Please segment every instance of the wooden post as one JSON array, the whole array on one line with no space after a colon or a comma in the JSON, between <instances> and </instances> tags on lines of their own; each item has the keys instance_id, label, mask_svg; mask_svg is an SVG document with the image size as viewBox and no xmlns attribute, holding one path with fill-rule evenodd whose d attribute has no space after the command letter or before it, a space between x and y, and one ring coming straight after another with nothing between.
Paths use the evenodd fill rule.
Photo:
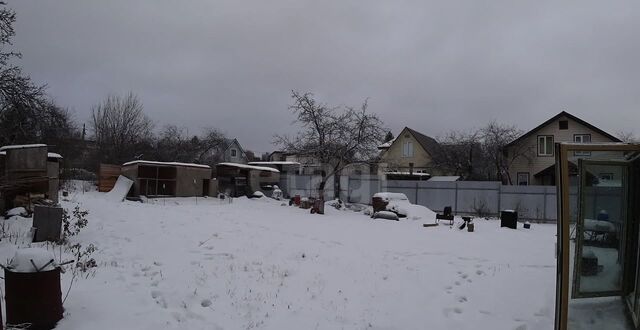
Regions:
<instances>
[{"instance_id":1,"label":"wooden post","mask_svg":"<svg viewBox=\"0 0 640 330\"><path fill-rule=\"evenodd\" d=\"M454 182L455 192L454 209L453 211L454 215L457 214L458 198L458 181Z\"/></svg>"}]
</instances>

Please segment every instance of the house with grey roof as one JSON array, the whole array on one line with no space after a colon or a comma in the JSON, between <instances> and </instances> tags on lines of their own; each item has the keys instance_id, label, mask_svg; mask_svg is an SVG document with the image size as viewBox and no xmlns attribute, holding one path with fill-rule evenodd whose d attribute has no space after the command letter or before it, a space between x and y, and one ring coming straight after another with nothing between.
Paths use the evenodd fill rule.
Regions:
<instances>
[{"instance_id":1,"label":"house with grey roof","mask_svg":"<svg viewBox=\"0 0 640 330\"><path fill-rule=\"evenodd\" d=\"M562 111L508 144L503 148L503 152L507 166L505 183L515 185L556 185L555 152L554 144L560 142L587 143L599 143L621 142L618 138L587 122L567 112ZM575 152L569 160L573 174L577 174L577 166L579 158L587 159L591 156L591 152ZM598 173L599 178L607 180L617 180L612 173Z\"/></svg>"},{"instance_id":2,"label":"house with grey roof","mask_svg":"<svg viewBox=\"0 0 640 330\"><path fill-rule=\"evenodd\" d=\"M381 152L378 167L378 175L385 175L390 179L422 179L427 180L430 176L437 175L445 175L441 169L437 167L435 160L440 150L441 146L435 139L410 128L405 127L395 139L379 146Z\"/></svg>"}]
</instances>

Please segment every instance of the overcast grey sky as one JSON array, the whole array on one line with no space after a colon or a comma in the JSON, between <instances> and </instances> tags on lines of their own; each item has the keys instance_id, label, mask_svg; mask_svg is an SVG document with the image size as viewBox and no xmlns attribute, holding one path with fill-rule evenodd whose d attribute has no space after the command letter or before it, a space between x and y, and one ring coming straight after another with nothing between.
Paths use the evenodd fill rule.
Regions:
<instances>
[{"instance_id":1,"label":"overcast grey sky","mask_svg":"<svg viewBox=\"0 0 640 330\"><path fill-rule=\"evenodd\" d=\"M124 93L130 90L139 95L149 116L160 126L171 122L197 133L204 127L213 126L238 139L245 148L261 152L272 150L272 135L277 132L291 132L290 90L312 91L323 102L358 106L368 96L371 111L378 113L395 135L404 125L435 137L450 129L478 128L493 118L528 130L564 109L611 133L634 130L639 135L640 111L640 1L474 1L317 1L295 0L246 1L184 0L8 0L17 13L15 48L23 53L22 67L36 82L49 84L48 92L61 105L72 109L79 121L87 121L91 106L110 93Z\"/></svg>"}]
</instances>

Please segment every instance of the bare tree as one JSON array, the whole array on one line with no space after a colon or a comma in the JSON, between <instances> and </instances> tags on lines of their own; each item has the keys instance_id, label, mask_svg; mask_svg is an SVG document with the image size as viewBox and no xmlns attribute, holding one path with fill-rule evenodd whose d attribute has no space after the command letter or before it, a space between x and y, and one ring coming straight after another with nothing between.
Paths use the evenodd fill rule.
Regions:
<instances>
[{"instance_id":1,"label":"bare tree","mask_svg":"<svg viewBox=\"0 0 640 330\"><path fill-rule=\"evenodd\" d=\"M625 131L621 130L616 133L616 137L622 141L622 142L629 143L636 143L640 142L639 138L635 136L634 132L630 131Z\"/></svg>"},{"instance_id":2,"label":"bare tree","mask_svg":"<svg viewBox=\"0 0 640 330\"><path fill-rule=\"evenodd\" d=\"M21 58L21 54L10 50L15 32L13 28L16 18L15 12L5 7L5 3L0 0L0 144L32 143L37 142L52 144L61 144L75 133L75 126L67 110L57 106L45 95L45 86L34 85L30 78L22 73L20 68L13 60Z\"/></svg>"},{"instance_id":3,"label":"bare tree","mask_svg":"<svg viewBox=\"0 0 640 330\"><path fill-rule=\"evenodd\" d=\"M159 134L154 146L154 152L153 159L161 161L170 161L189 162L212 165L216 164L222 160L224 149L227 144L227 140L222 132L212 128L206 128L200 136L195 135L191 136L185 128L181 128L175 125L165 125Z\"/></svg>"},{"instance_id":4,"label":"bare tree","mask_svg":"<svg viewBox=\"0 0 640 330\"><path fill-rule=\"evenodd\" d=\"M100 161L115 163L120 163L141 156L140 153L152 137L153 122L144 114L142 104L136 95L131 92L124 96L114 95L108 96L104 101L94 106L92 110L92 116L90 124L98 149Z\"/></svg>"},{"instance_id":5,"label":"bare tree","mask_svg":"<svg viewBox=\"0 0 640 330\"><path fill-rule=\"evenodd\" d=\"M301 125L302 129L295 137L283 136L275 136L275 143L284 150L302 157L311 159L329 168L317 188L319 196L323 197L327 180L331 177L337 175L347 166L354 164L361 164L370 163L378 154L377 147L381 142L386 134L382 122L376 114L369 113L367 109L368 105L366 100L359 108L345 107L332 107L316 101L313 94L292 91L293 104L289 108L297 117L296 122Z\"/></svg>"},{"instance_id":6,"label":"bare tree","mask_svg":"<svg viewBox=\"0 0 640 330\"><path fill-rule=\"evenodd\" d=\"M193 162L197 148L193 144L197 145L197 141L193 143L189 137L186 129L173 125L166 125L160 132L154 144L154 154L152 157L154 160L165 161Z\"/></svg>"},{"instance_id":7,"label":"bare tree","mask_svg":"<svg viewBox=\"0 0 640 330\"><path fill-rule=\"evenodd\" d=\"M467 132L463 131L451 131L444 136L437 139L440 146L434 157L435 164L446 172L458 176L462 176L466 179L480 180L486 177L480 173L486 166L486 158L481 151L482 147L481 132L472 130Z\"/></svg>"},{"instance_id":8,"label":"bare tree","mask_svg":"<svg viewBox=\"0 0 640 330\"><path fill-rule=\"evenodd\" d=\"M201 163L210 165L214 165L222 161L224 157L224 152L229 142L224 133L214 128L205 128L200 138L200 146L197 160Z\"/></svg>"},{"instance_id":9,"label":"bare tree","mask_svg":"<svg viewBox=\"0 0 640 330\"><path fill-rule=\"evenodd\" d=\"M509 174L508 168L513 164L513 162L521 157L531 160L533 155L533 147L524 144L510 148L510 152L506 154L505 146L519 137L524 133L515 126L509 125L501 124L494 120L489 123L479 131L482 138L482 146L483 154L487 157L488 163L487 173L490 179L506 180L510 184L512 184L512 179Z\"/></svg>"}]
</instances>

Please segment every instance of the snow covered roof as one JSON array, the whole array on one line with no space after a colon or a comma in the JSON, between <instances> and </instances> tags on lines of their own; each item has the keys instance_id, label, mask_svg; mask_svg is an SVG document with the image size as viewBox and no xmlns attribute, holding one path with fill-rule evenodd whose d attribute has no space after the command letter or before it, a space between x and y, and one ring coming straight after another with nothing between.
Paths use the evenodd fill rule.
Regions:
<instances>
[{"instance_id":1,"label":"snow covered roof","mask_svg":"<svg viewBox=\"0 0 640 330\"><path fill-rule=\"evenodd\" d=\"M47 156L49 158L57 158L61 159L63 158L60 154L56 153L49 152ZM6 151L0 151L0 156L6 155Z\"/></svg>"},{"instance_id":2,"label":"snow covered roof","mask_svg":"<svg viewBox=\"0 0 640 330\"><path fill-rule=\"evenodd\" d=\"M225 163L220 163L216 165L235 167L240 168L257 170L274 172L279 173L280 173L280 171L274 168L269 167L257 166L236 163L224 162Z\"/></svg>"},{"instance_id":3,"label":"snow covered roof","mask_svg":"<svg viewBox=\"0 0 640 330\"><path fill-rule=\"evenodd\" d=\"M396 139L395 137L394 139L393 139L389 141L379 145L378 148L379 149L385 149L390 147Z\"/></svg>"},{"instance_id":4,"label":"snow covered roof","mask_svg":"<svg viewBox=\"0 0 640 330\"><path fill-rule=\"evenodd\" d=\"M132 165L136 164L151 165L172 166L181 166L196 167L210 169L211 167L207 165L191 163L169 162L150 161L140 160L135 160L137 161L132 161L121 164L124 166Z\"/></svg>"},{"instance_id":5,"label":"snow covered roof","mask_svg":"<svg viewBox=\"0 0 640 330\"><path fill-rule=\"evenodd\" d=\"M26 144L24 145L9 145L0 147L0 151L4 151L12 149L16 149L33 148L45 147L48 145L44 144Z\"/></svg>"},{"instance_id":6,"label":"snow covered roof","mask_svg":"<svg viewBox=\"0 0 640 330\"><path fill-rule=\"evenodd\" d=\"M247 164L252 165L300 165L301 163L293 161L257 161L255 162L250 162Z\"/></svg>"},{"instance_id":7,"label":"snow covered roof","mask_svg":"<svg viewBox=\"0 0 640 330\"><path fill-rule=\"evenodd\" d=\"M373 195L374 198L380 198L386 201L395 200L403 200L407 201L408 197L403 193L382 192L380 192Z\"/></svg>"},{"instance_id":8,"label":"snow covered roof","mask_svg":"<svg viewBox=\"0 0 640 330\"><path fill-rule=\"evenodd\" d=\"M427 181L450 181L448 182L454 181L458 181L460 178L460 176L433 176Z\"/></svg>"},{"instance_id":9,"label":"snow covered roof","mask_svg":"<svg viewBox=\"0 0 640 330\"><path fill-rule=\"evenodd\" d=\"M388 175L404 175L423 176L430 176L430 174L426 173L415 172L415 170L413 173L409 172L392 171L388 171L384 173Z\"/></svg>"},{"instance_id":10,"label":"snow covered roof","mask_svg":"<svg viewBox=\"0 0 640 330\"><path fill-rule=\"evenodd\" d=\"M60 154L56 153L49 152L47 156L49 158L57 158L61 159L63 158Z\"/></svg>"}]
</instances>

